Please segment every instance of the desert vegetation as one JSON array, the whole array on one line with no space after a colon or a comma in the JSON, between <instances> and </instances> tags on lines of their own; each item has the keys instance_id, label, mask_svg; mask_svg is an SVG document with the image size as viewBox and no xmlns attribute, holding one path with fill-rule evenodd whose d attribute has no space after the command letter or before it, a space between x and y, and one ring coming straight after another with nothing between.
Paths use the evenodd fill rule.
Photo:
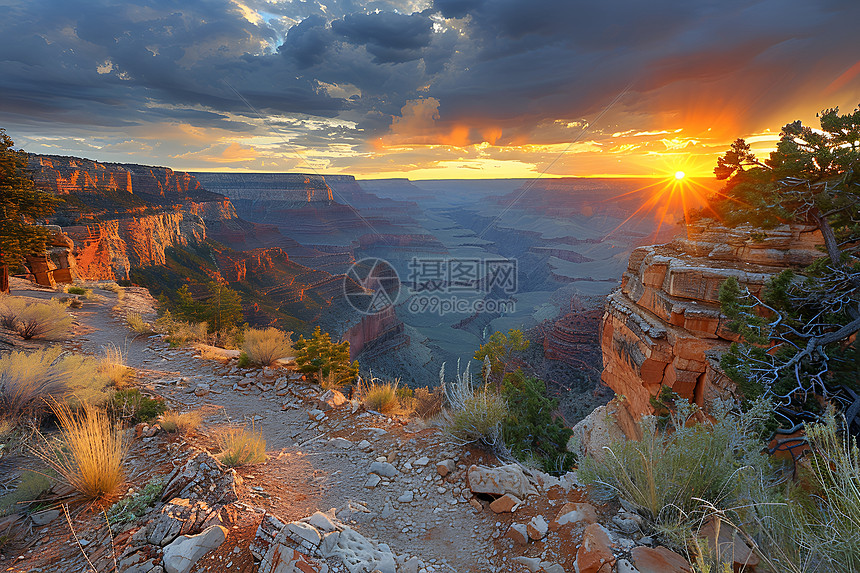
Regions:
<instances>
[{"instance_id":1,"label":"desert vegetation","mask_svg":"<svg viewBox=\"0 0 860 573\"><path fill-rule=\"evenodd\" d=\"M198 411L194 410L185 412L181 412L173 410L168 410L162 415L158 422L162 429L169 433L187 434L192 433L199 427L202 422L202 414Z\"/></svg>"},{"instance_id":2,"label":"desert vegetation","mask_svg":"<svg viewBox=\"0 0 860 573\"><path fill-rule=\"evenodd\" d=\"M48 400L71 405L94 405L103 403L109 396L107 389L108 379L99 372L99 362L91 357L64 353L57 347L30 352L16 351L0 356L0 404L6 418L11 420L30 419L38 420L49 411Z\"/></svg>"},{"instance_id":3,"label":"desert vegetation","mask_svg":"<svg viewBox=\"0 0 860 573\"><path fill-rule=\"evenodd\" d=\"M20 297L0 296L0 326L16 332L22 338L26 340L32 339L57 340L67 337L70 333L72 325L72 318L66 310L66 306L60 302L52 300L44 302L38 301L28 301Z\"/></svg>"},{"instance_id":4,"label":"desert vegetation","mask_svg":"<svg viewBox=\"0 0 860 573\"><path fill-rule=\"evenodd\" d=\"M266 461L266 441L261 432L253 428L249 430L242 427L234 427L221 430L216 436L217 443L221 451L217 456L220 461L229 467L237 467L250 464L260 463Z\"/></svg>"},{"instance_id":5,"label":"desert vegetation","mask_svg":"<svg viewBox=\"0 0 860 573\"><path fill-rule=\"evenodd\" d=\"M245 331L240 358L240 366L251 364L259 366L274 366L279 359L289 357L292 353L292 342L290 337L292 333L282 331L272 327L265 329L249 329Z\"/></svg>"},{"instance_id":6,"label":"desert vegetation","mask_svg":"<svg viewBox=\"0 0 860 573\"><path fill-rule=\"evenodd\" d=\"M114 423L103 409L88 405L74 411L64 404L54 403L51 408L60 425L60 438L45 442L37 451L41 458L55 470L63 481L88 500L103 502L115 496L125 479L123 464L128 450L128 445L121 428Z\"/></svg>"},{"instance_id":7,"label":"desert vegetation","mask_svg":"<svg viewBox=\"0 0 860 573\"><path fill-rule=\"evenodd\" d=\"M398 414L405 414L411 411L412 400L410 395L399 391L399 382L384 381L371 375L368 379L364 380L360 378L358 384L361 401L365 408L387 415Z\"/></svg>"},{"instance_id":8,"label":"desert vegetation","mask_svg":"<svg viewBox=\"0 0 860 573\"><path fill-rule=\"evenodd\" d=\"M359 370L359 365L357 361L350 364L349 342L333 343L328 333L323 333L318 325L311 338L306 340L302 335L293 345L297 367L300 372L315 375L320 382L325 381L331 387L340 387L354 382Z\"/></svg>"}]
</instances>

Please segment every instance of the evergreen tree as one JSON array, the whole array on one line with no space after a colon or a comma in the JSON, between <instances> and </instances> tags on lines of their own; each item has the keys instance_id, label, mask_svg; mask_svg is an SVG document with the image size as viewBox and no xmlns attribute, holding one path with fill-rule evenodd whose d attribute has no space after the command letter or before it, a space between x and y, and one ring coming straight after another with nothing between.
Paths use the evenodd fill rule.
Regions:
<instances>
[{"instance_id":1,"label":"evergreen tree","mask_svg":"<svg viewBox=\"0 0 860 573\"><path fill-rule=\"evenodd\" d=\"M299 372L314 374L320 377L320 382L331 379L336 386L342 386L353 382L358 374L359 366L357 360L350 364L349 342L333 343L328 333L323 333L318 325L314 331L312 336L308 341L301 335L293 347L296 353L295 359Z\"/></svg>"},{"instance_id":2,"label":"evergreen tree","mask_svg":"<svg viewBox=\"0 0 860 573\"><path fill-rule=\"evenodd\" d=\"M485 379L488 377L500 385L506 374L513 370L512 366L516 354L528 350L529 342L521 330L510 329L507 335L498 331L493 333L485 344L481 345L474 355L474 359L484 363L485 359L489 359L490 367L490 373L485 372L485 366L482 366L482 375Z\"/></svg>"},{"instance_id":3,"label":"evergreen tree","mask_svg":"<svg viewBox=\"0 0 860 573\"><path fill-rule=\"evenodd\" d=\"M37 190L32 180L27 173L27 156L25 152L13 150L14 142L6 133L4 129L0 128L0 292L8 292L8 269L18 267L26 255L44 253L50 233L46 228L32 224L37 220L53 213L58 200L54 196Z\"/></svg>"},{"instance_id":4,"label":"evergreen tree","mask_svg":"<svg viewBox=\"0 0 860 573\"><path fill-rule=\"evenodd\" d=\"M786 271L770 280L760 297L755 297L735 281L729 280L722 286L720 296L723 312L731 319L730 328L741 335L743 342L734 345L721 361L724 371L749 394L765 394L797 412L816 410L818 403L811 398L817 394L831 399L841 393L850 397L840 404L846 411L849 423L860 410L860 400L853 391L840 391L841 386L857 385L860 375L857 334L860 329L860 110L841 116L835 108L819 113L821 130L814 130L798 121L784 126L776 151L764 162L757 161L743 140L738 140L718 162L715 174L727 183L713 209L729 224L747 223L766 228L792 222L816 226L822 233L826 255L805 269Z\"/></svg>"}]
</instances>

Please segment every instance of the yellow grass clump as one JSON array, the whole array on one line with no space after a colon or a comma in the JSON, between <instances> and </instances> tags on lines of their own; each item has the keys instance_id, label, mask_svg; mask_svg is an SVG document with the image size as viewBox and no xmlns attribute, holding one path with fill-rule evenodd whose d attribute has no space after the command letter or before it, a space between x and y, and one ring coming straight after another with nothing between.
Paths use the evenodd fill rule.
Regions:
<instances>
[{"instance_id":1,"label":"yellow grass clump","mask_svg":"<svg viewBox=\"0 0 860 573\"><path fill-rule=\"evenodd\" d=\"M398 395L398 382L384 382L379 379L371 377L368 382L360 381L360 392L362 404L368 409L384 414L403 414L408 410L401 402Z\"/></svg>"},{"instance_id":2,"label":"yellow grass clump","mask_svg":"<svg viewBox=\"0 0 860 573\"><path fill-rule=\"evenodd\" d=\"M88 500L103 502L114 497L125 480L124 463L128 450L128 445L119 426L113 424L105 411L96 407L85 405L82 409L74 411L64 404L54 403L51 408L59 421L62 447L49 449L43 448L40 454L43 459L56 470L62 480Z\"/></svg>"},{"instance_id":3,"label":"yellow grass clump","mask_svg":"<svg viewBox=\"0 0 860 573\"><path fill-rule=\"evenodd\" d=\"M226 428L218 434L217 439L218 446L221 450L217 457L220 461L229 467L233 467L264 462L266 461L266 442L260 430L241 428Z\"/></svg>"},{"instance_id":4,"label":"yellow grass clump","mask_svg":"<svg viewBox=\"0 0 860 573\"><path fill-rule=\"evenodd\" d=\"M129 327L135 332L141 334L152 334L154 330L152 325L144 320L141 314L136 312L131 312L126 315L126 321Z\"/></svg>"},{"instance_id":5,"label":"yellow grass clump","mask_svg":"<svg viewBox=\"0 0 860 573\"><path fill-rule=\"evenodd\" d=\"M123 388L134 374L134 370L126 365L125 352L115 344L112 343L102 347L104 354L101 360L99 367L100 372L107 378L112 385L118 388Z\"/></svg>"},{"instance_id":6,"label":"yellow grass clump","mask_svg":"<svg viewBox=\"0 0 860 573\"><path fill-rule=\"evenodd\" d=\"M159 424L166 432L173 433L187 434L196 430L202 422L202 414L198 411L191 411L182 413L172 410L164 413L161 418Z\"/></svg>"},{"instance_id":7,"label":"yellow grass clump","mask_svg":"<svg viewBox=\"0 0 860 573\"><path fill-rule=\"evenodd\" d=\"M0 357L0 409L8 420L17 420L23 417L39 418L47 409L47 401L68 402L73 405L81 403L99 404L109 397L106 391L107 381L99 371L99 364L95 359L79 355L63 353L59 346L27 353L22 351L12 352Z\"/></svg>"},{"instance_id":8,"label":"yellow grass clump","mask_svg":"<svg viewBox=\"0 0 860 573\"><path fill-rule=\"evenodd\" d=\"M276 328L270 327L266 329L249 329L245 334L242 349L250 363L262 366L273 366L277 360L292 355L292 349L291 332L284 332Z\"/></svg>"},{"instance_id":9,"label":"yellow grass clump","mask_svg":"<svg viewBox=\"0 0 860 573\"><path fill-rule=\"evenodd\" d=\"M28 302L21 298L4 296L0 303L0 326L15 331L24 339L39 338L49 340L57 340L65 338L69 335L72 324L72 318L66 311L66 305L56 300Z\"/></svg>"}]
</instances>

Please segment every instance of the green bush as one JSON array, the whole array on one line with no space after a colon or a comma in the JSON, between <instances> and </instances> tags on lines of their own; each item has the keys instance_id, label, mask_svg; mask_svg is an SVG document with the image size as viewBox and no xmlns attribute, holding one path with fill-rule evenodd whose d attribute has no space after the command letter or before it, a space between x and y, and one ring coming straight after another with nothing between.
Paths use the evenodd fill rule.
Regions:
<instances>
[{"instance_id":1,"label":"green bush","mask_svg":"<svg viewBox=\"0 0 860 573\"><path fill-rule=\"evenodd\" d=\"M770 404L765 401L755 401L745 413L725 403L716 403L710 414L715 420L713 424L693 423L692 418L696 411L695 405L678 400L666 431L659 431L655 416L646 416L641 421L642 440L613 442L601 461L590 455L580 465L579 476L594 487L598 498L619 497L636 509L647 522L651 531L663 536L664 541L678 547L684 547L692 525L701 520L706 512L705 504L718 509L726 509L734 504L749 502L750 480L774 475L767 458L762 454L761 431L772 415Z\"/></svg>"},{"instance_id":2,"label":"green bush","mask_svg":"<svg viewBox=\"0 0 860 573\"><path fill-rule=\"evenodd\" d=\"M328 333L322 333L318 325L314 331L313 336L307 341L302 335L293 346L298 370L304 373L317 375L319 382L325 381L329 386L340 387L353 382L358 374L359 366L357 360L350 364L349 342L333 343Z\"/></svg>"},{"instance_id":3,"label":"green bush","mask_svg":"<svg viewBox=\"0 0 860 573\"><path fill-rule=\"evenodd\" d=\"M107 512L107 518L112 528L122 524L131 522L144 515L147 509L157 501L158 501L165 485L162 477L157 477L150 480L140 491L128 496L113 504Z\"/></svg>"},{"instance_id":4,"label":"green bush","mask_svg":"<svg viewBox=\"0 0 860 573\"><path fill-rule=\"evenodd\" d=\"M66 293L70 294L81 295L87 298L92 294L92 290L79 286L70 285L65 288Z\"/></svg>"},{"instance_id":5,"label":"green bush","mask_svg":"<svg viewBox=\"0 0 860 573\"><path fill-rule=\"evenodd\" d=\"M154 398L144 394L135 388L117 390L111 397L107 404L107 408L113 419L123 421L129 424L134 424L142 422L148 422L157 418L167 410L166 402L162 399L157 397Z\"/></svg>"},{"instance_id":6,"label":"green bush","mask_svg":"<svg viewBox=\"0 0 860 573\"><path fill-rule=\"evenodd\" d=\"M509 412L505 399L486 380L480 388L475 388L470 371L471 364L467 364L466 370L462 374L458 371L455 380L449 383L444 379L444 363L440 370L440 384L444 388L449 408L445 413L444 431L459 443L478 443L491 449L496 449L502 447L501 425Z\"/></svg>"},{"instance_id":7,"label":"green bush","mask_svg":"<svg viewBox=\"0 0 860 573\"><path fill-rule=\"evenodd\" d=\"M553 417L553 413L558 407L558 401L547 397L545 383L540 379L527 376L520 369L505 376L503 394L508 406L508 413L502 424L502 438L514 457L523 462L536 465L544 472L558 474L566 472L575 461L574 455L567 451L567 444L572 434L572 429L567 427L560 419Z\"/></svg>"}]
</instances>

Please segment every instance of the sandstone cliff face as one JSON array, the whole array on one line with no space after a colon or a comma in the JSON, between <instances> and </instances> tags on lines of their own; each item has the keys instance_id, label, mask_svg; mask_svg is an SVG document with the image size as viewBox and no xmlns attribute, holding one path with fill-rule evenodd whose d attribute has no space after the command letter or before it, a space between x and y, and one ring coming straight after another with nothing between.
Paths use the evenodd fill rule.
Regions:
<instances>
[{"instance_id":1,"label":"sandstone cliff face","mask_svg":"<svg viewBox=\"0 0 860 573\"><path fill-rule=\"evenodd\" d=\"M172 246L186 246L191 243L202 241L206 239L206 226L204 220L198 215L182 212L173 212L141 217L108 221L92 226L78 226L64 227L64 231L74 242L74 254L79 275L83 280L127 280L132 267L165 264L165 249Z\"/></svg>"},{"instance_id":2,"label":"sandstone cliff face","mask_svg":"<svg viewBox=\"0 0 860 573\"><path fill-rule=\"evenodd\" d=\"M766 231L743 227L730 229L704 221L688 226L686 238L679 238L666 245L639 247L631 254L621 287L608 297L601 327L601 344L604 364L603 381L622 398L623 412L619 419L628 434L635 434L634 420L653 411L649 400L666 384L681 396L703 405L718 396L733 393L735 387L718 368L719 356L736 337L727 328L727 321L720 313L718 295L720 284L729 277L734 277L757 295L767 280L784 269L806 265L824 254L815 248L823 243L820 232L809 227L793 225Z\"/></svg>"},{"instance_id":3,"label":"sandstone cliff face","mask_svg":"<svg viewBox=\"0 0 860 573\"><path fill-rule=\"evenodd\" d=\"M75 157L42 155L30 155L28 168L32 171L35 184L42 189L60 195L65 195L83 192L112 191L121 191L131 194L161 198L167 201L182 201L195 199L214 198L216 194L208 193L194 176L188 173L174 171L169 168L129 164L103 163Z\"/></svg>"}]
</instances>

